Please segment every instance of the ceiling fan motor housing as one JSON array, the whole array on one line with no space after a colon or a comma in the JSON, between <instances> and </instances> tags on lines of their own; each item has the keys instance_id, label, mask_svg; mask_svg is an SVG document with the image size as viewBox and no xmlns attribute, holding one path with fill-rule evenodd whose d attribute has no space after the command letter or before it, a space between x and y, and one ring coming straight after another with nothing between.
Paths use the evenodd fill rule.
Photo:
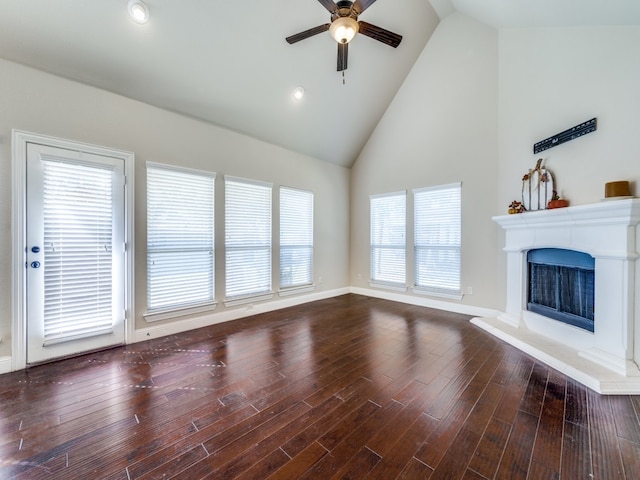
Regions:
<instances>
[{"instance_id":1,"label":"ceiling fan motor housing","mask_svg":"<svg viewBox=\"0 0 640 480\"><path fill-rule=\"evenodd\" d=\"M342 0L336 3L337 7L336 11L331 16L331 22L338 18L345 17L350 17L357 21L358 16L357 12L352 8L353 2L346 0Z\"/></svg>"}]
</instances>

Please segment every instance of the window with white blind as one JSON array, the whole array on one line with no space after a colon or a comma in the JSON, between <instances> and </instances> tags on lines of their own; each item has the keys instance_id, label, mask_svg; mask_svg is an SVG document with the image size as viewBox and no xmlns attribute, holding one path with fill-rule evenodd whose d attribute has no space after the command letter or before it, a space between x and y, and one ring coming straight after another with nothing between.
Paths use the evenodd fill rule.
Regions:
<instances>
[{"instance_id":1,"label":"window with white blind","mask_svg":"<svg viewBox=\"0 0 640 480\"><path fill-rule=\"evenodd\" d=\"M461 293L460 285L461 263L461 183L444 185L413 190L414 200L414 213L415 287L416 292L457 296Z\"/></svg>"},{"instance_id":2,"label":"window with white blind","mask_svg":"<svg viewBox=\"0 0 640 480\"><path fill-rule=\"evenodd\" d=\"M45 273L44 278L44 312L43 317L44 345L113 332L114 279L113 229L115 223L113 194L114 170L108 166L77 164L53 159L42 161L43 175L43 237Z\"/></svg>"},{"instance_id":3,"label":"window with white blind","mask_svg":"<svg viewBox=\"0 0 640 480\"><path fill-rule=\"evenodd\" d=\"M147 307L149 313L214 304L215 257L214 250L215 241L214 228L214 195L215 173L206 172L167 166L148 162L147 167Z\"/></svg>"},{"instance_id":4,"label":"window with white blind","mask_svg":"<svg viewBox=\"0 0 640 480\"><path fill-rule=\"evenodd\" d=\"M225 290L226 304L231 304L236 300L272 295L271 271L272 209L272 185L267 183L225 176Z\"/></svg>"},{"instance_id":5,"label":"window with white blind","mask_svg":"<svg viewBox=\"0 0 640 480\"><path fill-rule=\"evenodd\" d=\"M372 285L386 286L404 288L406 284L406 194L404 191L370 196L370 279Z\"/></svg>"},{"instance_id":6,"label":"window with white blind","mask_svg":"<svg viewBox=\"0 0 640 480\"><path fill-rule=\"evenodd\" d=\"M280 187L280 289L297 287L311 284L313 279L313 193L286 187Z\"/></svg>"}]
</instances>

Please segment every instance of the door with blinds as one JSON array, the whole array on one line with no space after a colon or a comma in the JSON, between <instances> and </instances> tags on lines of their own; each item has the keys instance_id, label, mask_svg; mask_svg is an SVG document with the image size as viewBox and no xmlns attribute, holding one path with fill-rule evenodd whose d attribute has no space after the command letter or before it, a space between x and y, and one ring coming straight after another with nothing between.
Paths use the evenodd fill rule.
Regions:
<instances>
[{"instance_id":1,"label":"door with blinds","mask_svg":"<svg viewBox=\"0 0 640 480\"><path fill-rule=\"evenodd\" d=\"M27 363L32 364L124 343L125 327L124 159L30 143L27 147L26 261Z\"/></svg>"}]
</instances>

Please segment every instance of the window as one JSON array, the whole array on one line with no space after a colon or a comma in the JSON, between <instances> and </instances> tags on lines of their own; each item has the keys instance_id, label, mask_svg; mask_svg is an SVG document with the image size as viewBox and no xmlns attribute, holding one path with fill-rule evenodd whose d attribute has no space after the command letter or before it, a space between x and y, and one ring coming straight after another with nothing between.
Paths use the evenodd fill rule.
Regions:
<instances>
[{"instance_id":1,"label":"window","mask_svg":"<svg viewBox=\"0 0 640 480\"><path fill-rule=\"evenodd\" d=\"M386 286L405 288L406 284L406 192L397 192L383 195L375 195L370 197L370 269L371 283Z\"/></svg>"},{"instance_id":2,"label":"window","mask_svg":"<svg viewBox=\"0 0 640 480\"><path fill-rule=\"evenodd\" d=\"M174 309L214 303L214 190L215 174L147 163L147 304L149 312Z\"/></svg>"},{"instance_id":3,"label":"window","mask_svg":"<svg viewBox=\"0 0 640 480\"><path fill-rule=\"evenodd\" d=\"M415 290L433 294L460 295L461 233L461 183L446 185L414 190L415 279Z\"/></svg>"},{"instance_id":4,"label":"window","mask_svg":"<svg viewBox=\"0 0 640 480\"><path fill-rule=\"evenodd\" d=\"M271 184L225 176L225 218L226 300L232 300L241 297L253 297L271 294L271 206L272 189Z\"/></svg>"},{"instance_id":5,"label":"window","mask_svg":"<svg viewBox=\"0 0 640 480\"><path fill-rule=\"evenodd\" d=\"M81 338L113 332L114 316L122 314L114 309L118 298L120 276L115 276L118 254L122 252L121 244L114 244L114 238L122 239L121 219L117 215L122 205L114 195L123 179L120 166L120 176L116 176L115 165L111 165L106 161L82 164L67 158L61 159L42 154L39 158L42 168L42 213L36 217L42 224L42 250L44 254L44 282L41 296L36 295L40 304L43 298L42 319L43 337L39 337L39 344L45 346Z\"/></svg>"},{"instance_id":6,"label":"window","mask_svg":"<svg viewBox=\"0 0 640 480\"><path fill-rule=\"evenodd\" d=\"M280 191L280 288L296 287L311 284L313 276L313 193L281 186Z\"/></svg>"}]
</instances>

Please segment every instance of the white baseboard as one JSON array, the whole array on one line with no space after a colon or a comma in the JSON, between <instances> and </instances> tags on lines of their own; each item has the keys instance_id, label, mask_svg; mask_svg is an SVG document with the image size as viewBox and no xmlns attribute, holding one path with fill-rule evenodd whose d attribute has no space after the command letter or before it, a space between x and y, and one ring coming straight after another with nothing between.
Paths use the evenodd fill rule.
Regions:
<instances>
[{"instance_id":1,"label":"white baseboard","mask_svg":"<svg viewBox=\"0 0 640 480\"><path fill-rule=\"evenodd\" d=\"M482 307L474 306L422 297L418 297L395 292L369 289L356 287L351 287L351 293L377 298L395 301L402 303L442 310L479 317L495 317L500 313L499 311Z\"/></svg>"},{"instance_id":2,"label":"white baseboard","mask_svg":"<svg viewBox=\"0 0 640 480\"><path fill-rule=\"evenodd\" d=\"M12 357L10 356L3 356L5 357L0 357L0 374L8 373L12 371L13 369Z\"/></svg>"},{"instance_id":3,"label":"white baseboard","mask_svg":"<svg viewBox=\"0 0 640 480\"><path fill-rule=\"evenodd\" d=\"M291 296L284 297L278 300L263 303L249 304L238 308L226 310L224 312L207 314L182 320L135 330L133 338L130 344L164 336L176 334L195 329L205 327L254 315L273 311L289 307L350 293L349 287L338 289L312 293L307 295Z\"/></svg>"}]
</instances>

